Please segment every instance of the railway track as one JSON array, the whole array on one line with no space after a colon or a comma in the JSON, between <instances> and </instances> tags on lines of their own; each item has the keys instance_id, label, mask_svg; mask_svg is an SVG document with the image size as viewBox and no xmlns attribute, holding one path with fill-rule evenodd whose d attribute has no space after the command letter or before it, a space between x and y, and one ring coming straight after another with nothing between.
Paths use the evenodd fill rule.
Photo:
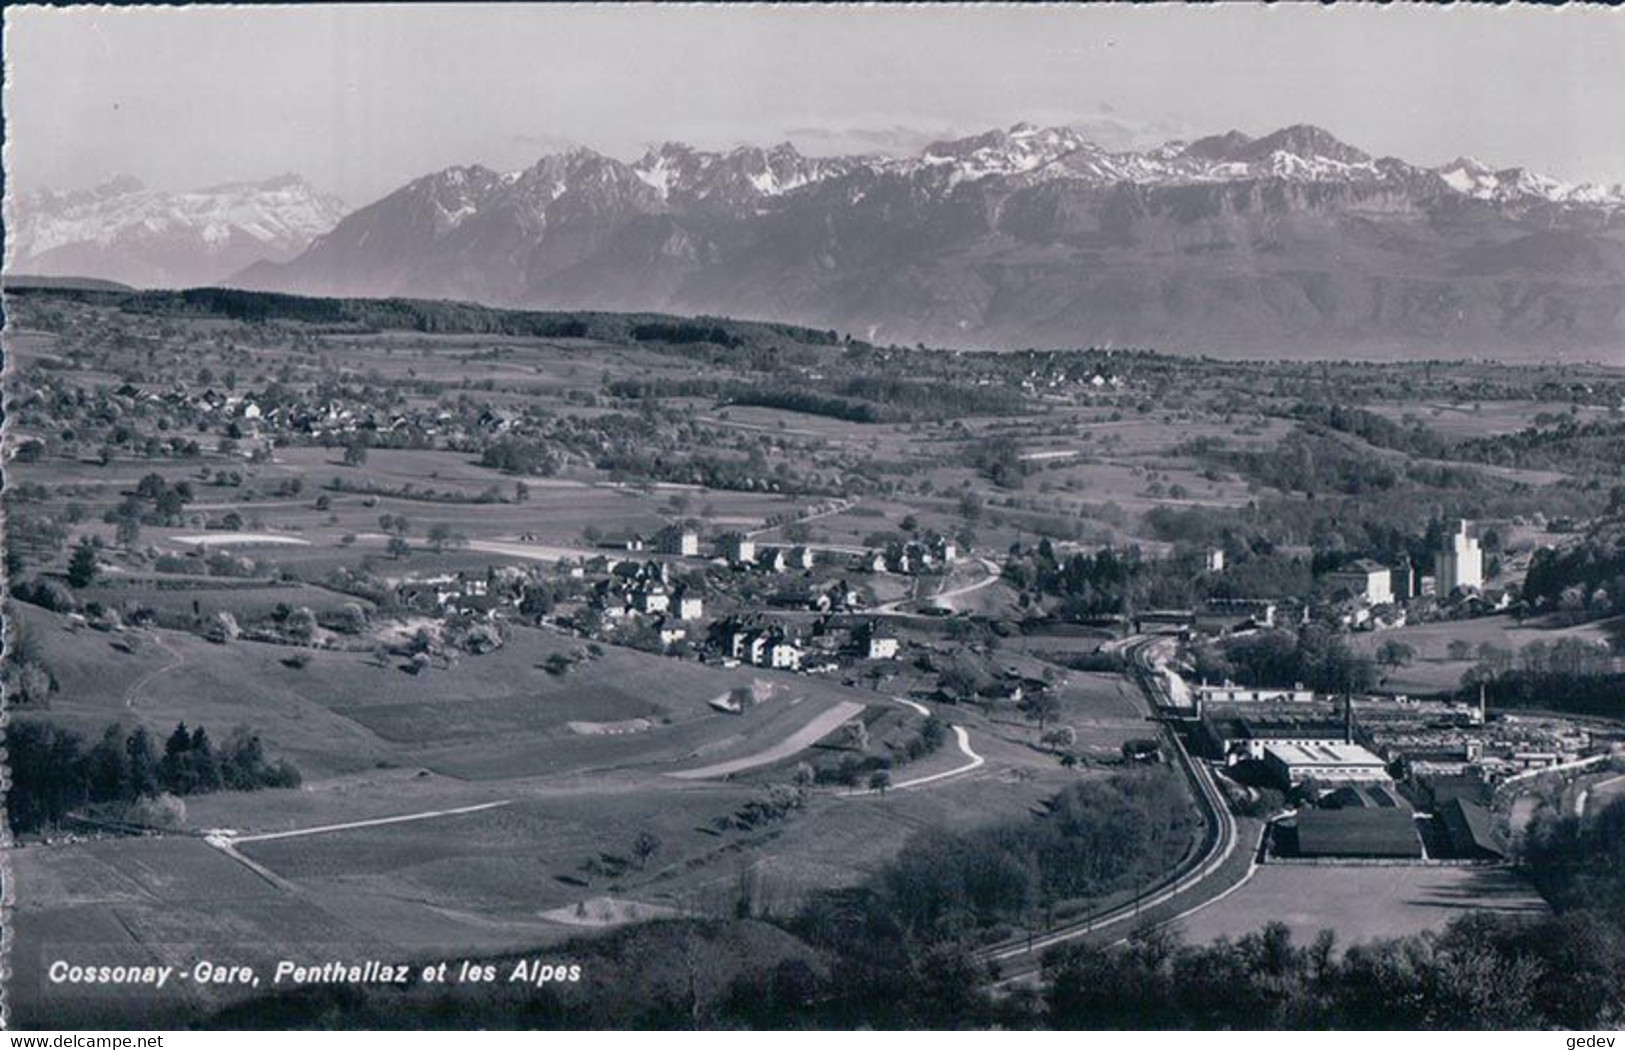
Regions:
<instances>
[{"instance_id":1,"label":"railway track","mask_svg":"<svg viewBox=\"0 0 1625 1050\"><path fill-rule=\"evenodd\" d=\"M1040 970L1046 949L1111 930L1127 938L1142 913L1177 899L1194 907L1230 888L1213 878L1223 869L1239 844L1237 823L1209 770L1189 755L1177 733L1164 724L1161 731L1174 758L1190 784L1206 824L1201 844L1177 867L1132 901L1058 926L1035 936L1009 941L981 950L979 959L998 965L1001 975L994 987L1005 987L1032 980ZM1148 701L1147 716L1159 705L1157 677L1145 653L1150 641L1142 639L1125 645L1130 665L1129 672Z\"/></svg>"}]
</instances>

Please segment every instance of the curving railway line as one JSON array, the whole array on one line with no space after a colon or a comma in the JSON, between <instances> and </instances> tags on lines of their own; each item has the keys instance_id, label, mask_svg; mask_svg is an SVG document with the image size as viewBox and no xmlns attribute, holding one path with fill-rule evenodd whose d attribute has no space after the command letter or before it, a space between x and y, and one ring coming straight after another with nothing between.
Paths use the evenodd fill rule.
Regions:
<instances>
[{"instance_id":1,"label":"curving railway line","mask_svg":"<svg viewBox=\"0 0 1625 1050\"><path fill-rule=\"evenodd\" d=\"M1033 980L1040 969L1044 952L1051 947L1108 931L1127 938L1143 913L1171 901L1187 906L1178 913L1183 915L1229 891L1237 882L1225 868L1240 843L1237 823L1207 765L1191 758L1178 734L1164 724L1161 731L1170 752L1190 783L1193 796L1206 819L1203 838L1196 848L1174 869L1131 902L1064 923L1035 936L1009 941L981 950L979 958L998 965L1001 977L995 986L1002 987ZM1157 639L1141 635L1123 646L1129 660L1129 673L1139 686L1147 704L1145 713L1151 718L1157 708L1166 706L1164 688L1147 652Z\"/></svg>"}]
</instances>

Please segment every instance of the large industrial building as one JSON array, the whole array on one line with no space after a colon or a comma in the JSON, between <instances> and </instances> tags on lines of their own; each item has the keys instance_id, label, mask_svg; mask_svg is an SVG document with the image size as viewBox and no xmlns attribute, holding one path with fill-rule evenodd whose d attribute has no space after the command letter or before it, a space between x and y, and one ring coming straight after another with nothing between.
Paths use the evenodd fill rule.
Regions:
<instances>
[{"instance_id":1,"label":"large industrial building","mask_svg":"<svg viewBox=\"0 0 1625 1050\"><path fill-rule=\"evenodd\" d=\"M1388 604L1394 601L1392 585L1392 572L1389 567L1368 559L1360 559L1340 569L1327 574L1327 580L1333 587L1348 591L1372 606Z\"/></svg>"},{"instance_id":2,"label":"large industrial building","mask_svg":"<svg viewBox=\"0 0 1625 1050\"><path fill-rule=\"evenodd\" d=\"M1194 691L1198 705L1196 713L1200 716L1205 705L1219 703L1313 703L1316 698L1314 691L1300 686L1291 688L1273 688L1240 686L1227 681L1221 684L1200 683Z\"/></svg>"},{"instance_id":3,"label":"large industrial building","mask_svg":"<svg viewBox=\"0 0 1625 1050\"><path fill-rule=\"evenodd\" d=\"M1263 749L1263 761L1279 783L1288 789L1297 787L1308 781L1324 784L1356 782L1378 782L1390 779L1384 761L1366 748L1353 742L1322 741L1267 741Z\"/></svg>"},{"instance_id":4,"label":"large industrial building","mask_svg":"<svg viewBox=\"0 0 1625 1050\"><path fill-rule=\"evenodd\" d=\"M1468 522L1463 520L1458 523L1458 530L1447 539L1445 548L1435 556L1435 571L1437 594L1447 596L1459 588L1482 589L1484 581L1483 559L1479 539L1468 535Z\"/></svg>"},{"instance_id":5,"label":"large industrial building","mask_svg":"<svg viewBox=\"0 0 1625 1050\"><path fill-rule=\"evenodd\" d=\"M1414 817L1407 808L1380 808L1358 809L1312 809L1301 812L1292 820L1278 826L1276 840L1277 849L1285 855L1307 858L1421 859L1424 854Z\"/></svg>"}]
</instances>

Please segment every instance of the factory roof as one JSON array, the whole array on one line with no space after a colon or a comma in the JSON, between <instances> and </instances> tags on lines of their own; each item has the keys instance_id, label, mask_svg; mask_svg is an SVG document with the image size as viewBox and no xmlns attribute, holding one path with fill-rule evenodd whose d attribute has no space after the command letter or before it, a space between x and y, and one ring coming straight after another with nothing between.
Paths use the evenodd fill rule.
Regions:
<instances>
[{"instance_id":1,"label":"factory roof","mask_svg":"<svg viewBox=\"0 0 1625 1050\"><path fill-rule=\"evenodd\" d=\"M1346 808L1302 811L1296 818L1297 855L1308 857L1421 857L1422 848L1413 818L1407 810L1396 808Z\"/></svg>"},{"instance_id":2,"label":"factory roof","mask_svg":"<svg viewBox=\"0 0 1625 1050\"><path fill-rule=\"evenodd\" d=\"M1344 742L1327 740L1305 744L1291 743L1268 743L1265 752L1286 765L1386 766L1381 758L1363 746Z\"/></svg>"}]
</instances>

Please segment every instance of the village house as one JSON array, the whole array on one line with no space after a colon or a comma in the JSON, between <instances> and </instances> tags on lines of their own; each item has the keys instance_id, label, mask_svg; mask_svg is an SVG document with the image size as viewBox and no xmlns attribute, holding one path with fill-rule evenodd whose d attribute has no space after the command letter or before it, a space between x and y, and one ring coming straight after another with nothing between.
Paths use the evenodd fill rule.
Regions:
<instances>
[{"instance_id":1,"label":"village house","mask_svg":"<svg viewBox=\"0 0 1625 1050\"><path fill-rule=\"evenodd\" d=\"M756 562L756 544L748 537L739 533L732 533L722 538L720 542L721 556L733 565L746 565Z\"/></svg>"},{"instance_id":2,"label":"village house","mask_svg":"<svg viewBox=\"0 0 1625 1050\"><path fill-rule=\"evenodd\" d=\"M653 585L642 588L635 592L633 599L634 606L638 611L647 615L666 612L670 606L670 597L663 587Z\"/></svg>"},{"instance_id":3,"label":"village house","mask_svg":"<svg viewBox=\"0 0 1625 1050\"><path fill-rule=\"evenodd\" d=\"M802 651L798 646L782 638L772 644L768 652L770 666L777 669L799 670L801 665Z\"/></svg>"},{"instance_id":4,"label":"village house","mask_svg":"<svg viewBox=\"0 0 1625 1050\"><path fill-rule=\"evenodd\" d=\"M677 526L670 526L658 535L658 548L661 553L684 557L698 556L700 549L698 532L694 529Z\"/></svg>"},{"instance_id":5,"label":"village house","mask_svg":"<svg viewBox=\"0 0 1625 1050\"><path fill-rule=\"evenodd\" d=\"M645 548L645 540L640 534L630 532L613 531L601 537L596 545L602 548L635 552L642 552Z\"/></svg>"},{"instance_id":6,"label":"village house","mask_svg":"<svg viewBox=\"0 0 1625 1050\"><path fill-rule=\"evenodd\" d=\"M698 620L703 618L704 612L703 600L699 595L681 591L676 598L675 612L679 620L686 621Z\"/></svg>"},{"instance_id":7,"label":"village house","mask_svg":"<svg viewBox=\"0 0 1625 1050\"><path fill-rule=\"evenodd\" d=\"M866 658L871 660L880 659L894 659L899 653L899 640L895 637L870 632L866 639Z\"/></svg>"}]
</instances>

